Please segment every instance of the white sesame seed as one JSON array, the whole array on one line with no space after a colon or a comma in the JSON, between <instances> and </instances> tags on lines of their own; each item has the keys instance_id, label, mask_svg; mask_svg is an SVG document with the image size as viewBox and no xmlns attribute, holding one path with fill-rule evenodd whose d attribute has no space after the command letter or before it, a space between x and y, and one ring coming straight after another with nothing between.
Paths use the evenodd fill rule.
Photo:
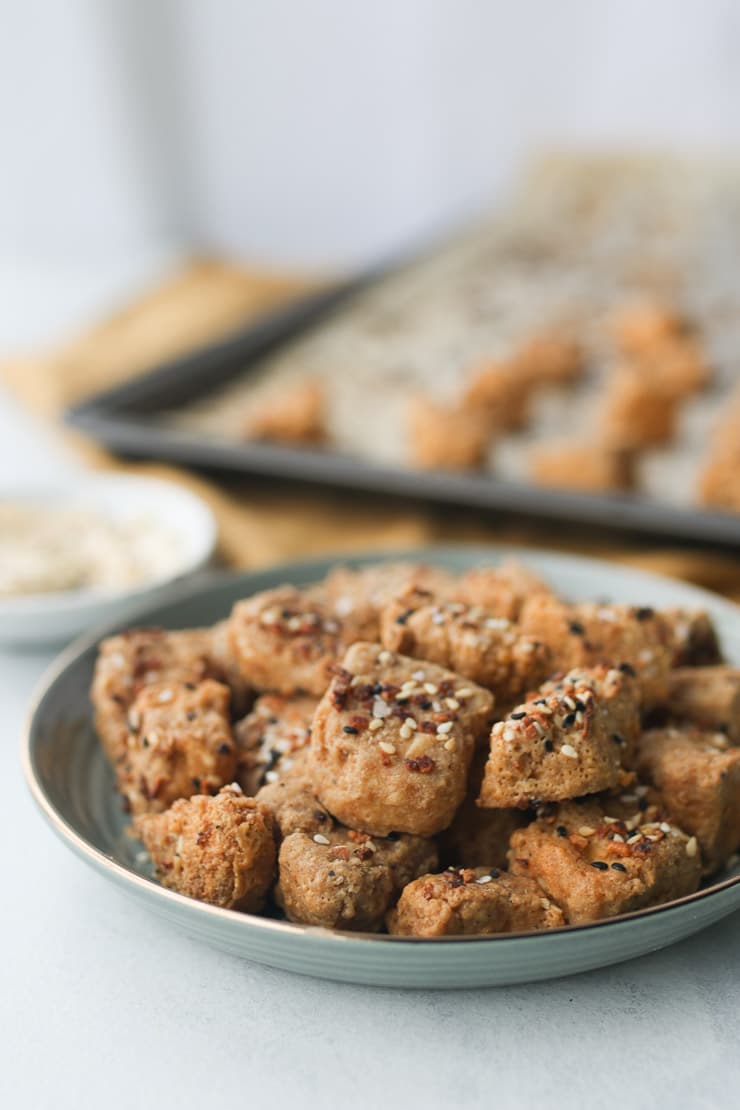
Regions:
<instances>
[{"instance_id":1,"label":"white sesame seed","mask_svg":"<svg viewBox=\"0 0 740 1110\"><path fill-rule=\"evenodd\" d=\"M261 624L269 626L277 623L280 619L278 611L273 609L274 610L268 610L262 613L260 619Z\"/></svg>"},{"instance_id":2,"label":"white sesame seed","mask_svg":"<svg viewBox=\"0 0 740 1110\"><path fill-rule=\"evenodd\" d=\"M399 734L402 739L409 739L412 735L414 731L404 724L400 727Z\"/></svg>"},{"instance_id":3,"label":"white sesame seed","mask_svg":"<svg viewBox=\"0 0 740 1110\"><path fill-rule=\"evenodd\" d=\"M330 841L327 837L320 833L313 834L313 841L318 844L326 846L330 844Z\"/></svg>"},{"instance_id":4,"label":"white sesame seed","mask_svg":"<svg viewBox=\"0 0 740 1110\"><path fill-rule=\"evenodd\" d=\"M630 804L635 803L638 799L637 794L631 794L627 793L620 796L620 801L626 804Z\"/></svg>"},{"instance_id":5,"label":"white sesame seed","mask_svg":"<svg viewBox=\"0 0 740 1110\"><path fill-rule=\"evenodd\" d=\"M445 703L448 708L454 711L460 708L460 703L454 698L446 698Z\"/></svg>"},{"instance_id":6,"label":"white sesame seed","mask_svg":"<svg viewBox=\"0 0 740 1110\"><path fill-rule=\"evenodd\" d=\"M437 733L441 735L446 735L452 730L454 726L454 722L450 721L439 724L437 727Z\"/></svg>"},{"instance_id":7,"label":"white sesame seed","mask_svg":"<svg viewBox=\"0 0 740 1110\"><path fill-rule=\"evenodd\" d=\"M138 729L141 722L140 715L137 710L132 710L129 714L128 720L129 722L129 726L133 729Z\"/></svg>"},{"instance_id":8,"label":"white sesame seed","mask_svg":"<svg viewBox=\"0 0 740 1110\"><path fill-rule=\"evenodd\" d=\"M659 827L662 832L666 834L670 833L672 827L667 823L662 821Z\"/></svg>"},{"instance_id":9,"label":"white sesame seed","mask_svg":"<svg viewBox=\"0 0 740 1110\"><path fill-rule=\"evenodd\" d=\"M688 841L686 845L686 855L692 858L696 856L698 848L698 843L696 837L692 836Z\"/></svg>"},{"instance_id":10,"label":"white sesame seed","mask_svg":"<svg viewBox=\"0 0 740 1110\"><path fill-rule=\"evenodd\" d=\"M390 755L395 754L397 749L393 743L385 741L381 741L378 746L385 753Z\"/></svg>"},{"instance_id":11,"label":"white sesame seed","mask_svg":"<svg viewBox=\"0 0 740 1110\"><path fill-rule=\"evenodd\" d=\"M266 782L271 783L275 782L279 779L279 775L275 770L270 770L265 773L265 778Z\"/></svg>"},{"instance_id":12,"label":"white sesame seed","mask_svg":"<svg viewBox=\"0 0 740 1110\"><path fill-rule=\"evenodd\" d=\"M349 686L354 687L361 685L363 683L363 679L361 675L354 675Z\"/></svg>"},{"instance_id":13,"label":"white sesame seed","mask_svg":"<svg viewBox=\"0 0 740 1110\"><path fill-rule=\"evenodd\" d=\"M368 727L369 731L373 732L383 727L383 720L380 718L373 718L370 722Z\"/></svg>"},{"instance_id":14,"label":"white sesame seed","mask_svg":"<svg viewBox=\"0 0 740 1110\"><path fill-rule=\"evenodd\" d=\"M435 700L432 704L432 708L435 713L442 712L442 706L440 702Z\"/></svg>"},{"instance_id":15,"label":"white sesame seed","mask_svg":"<svg viewBox=\"0 0 740 1110\"><path fill-rule=\"evenodd\" d=\"M634 793L638 798L644 797L648 793L649 787L643 784L635 786Z\"/></svg>"},{"instance_id":16,"label":"white sesame seed","mask_svg":"<svg viewBox=\"0 0 740 1110\"><path fill-rule=\"evenodd\" d=\"M434 695L438 693L438 687L436 684L429 682L424 682L424 688L425 692L430 695Z\"/></svg>"},{"instance_id":17,"label":"white sesame seed","mask_svg":"<svg viewBox=\"0 0 740 1110\"><path fill-rule=\"evenodd\" d=\"M122 668L125 664L125 657L120 653L112 653L109 658L112 665L117 668Z\"/></svg>"},{"instance_id":18,"label":"white sesame seed","mask_svg":"<svg viewBox=\"0 0 740 1110\"><path fill-rule=\"evenodd\" d=\"M503 740L508 743L513 743L516 739L516 732L510 728L506 727L503 727L501 733Z\"/></svg>"},{"instance_id":19,"label":"white sesame seed","mask_svg":"<svg viewBox=\"0 0 740 1110\"><path fill-rule=\"evenodd\" d=\"M593 836L596 830L592 827L587 825L579 826L579 834L585 837Z\"/></svg>"},{"instance_id":20,"label":"white sesame seed","mask_svg":"<svg viewBox=\"0 0 740 1110\"><path fill-rule=\"evenodd\" d=\"M472 696L473 692L471 688L466 687L462 687L455 691L455 696L459 699L466 698Z\"/></svg>"},{"instance_id":21,"label":"white sesame seed","mask_svg":"<svg viewBox=\"0 0 740 1110\"><path fill-rule=\"evenodd\" d=\"M489 874L484 874L477 879L476 882L477 885L486 885L492 881L492 876Z\"/></svg>"},{"instance_id":22,"label":"white sesame seed","mask_svg":"<svg viewBox=\"0 0 740 1110\"><path fill-rule=\"evenodd\" d=\"M550 900L547 898L542 898L540 901L541 907L546 910L550 908L551 904Z\"/></svg>"},{"instance_id":23,"label":"white sesame seed","mask_svg":"<svg viewBox=\"0 0 740 1110\"><path fill-rule=\"evenodd\" d=\"M175 853L180 856L183 845L183 839L182 835L178 835L175 848Z\"/></svg>"},{"instance_id":24,"label":"white sesame seed","mask_svg":"<svg viewBox=\"0 0 740 1110\"><path fill-rule=\"evenodd\" d=\"M228 789L236 794L241 795L243 792L242 788L238 782L234 781L229 785Z\"/></svg>"},{"instance_id":25,"label":"white sesame seed","mask_svg":"<svg viewBox=\"0 0 740 1110\"><path fill-rule=\"evenodd\" d=\"M412 673L412 678L418 682L423 682L425 678L425 672L422 670L418 670Z\"/></svg>"},{"instance_id":26,"label":"white sesame seed","mask_svg":"<svg viewBox=\"0 0 740 1110\"><path fill-rule=\"evenodd\" d=\"M415 719L411 717L407 717L404 721L404 725L408 728L412 730L412 731L417 729L417 723Z\"/></svg>"},{"instance_id":27,"label":"white sesame seed","mask_svg":"<svg viewBox=\"0 0 740 1110\"><path fill-rule=\"evenodd\" d=\"M173 700L174 695L171 689L167 688L159 692L156 700L160 703L167 703Z\"/></svg>"},{"instance_id":28,"label":"white sesame seed","mask_svg":"<svg viewBox=\"0 0 740 1110\"><path fill-rule=\"evenodd\" d=\"M439 611L435 611L432 616L432 623L436 625L441 624L445 622L445 614Z\"/></svg>"},{"instance_id":29,"label":"white sesame seed","mask_svg":"<svg viewBox=\"0 0 740 1110\"><path fill-rule=\"evenodd\" d=\"M568 709L572 711L576 709L576 705L574 700L569 696L565 696L563 699L563 703Z\"/></svg>"},{"instance_id":30,"label":"white sesame seed","mask_svg":"<svg viewBox=\"0 0 740 1110\"><path fill-rule=\"evenodd\" d=\"M569 744L563 744L560 749L560 753L565 756L569 758L578 759L579 757L577 750L573 746Z\"/></svg>"},{"instance_id":31,"label":"white sesame seed","mask_svg":"<svg viewBox=\"0 0 740 1110\"><path fill-rule=\"evenodd\" d=\"M610 838L614 841L620 843L624 843L624 837L619 834L615 834Z\"/></svg>"},{"instance_id":32,"label":"white sesame seed","mask_svg":"<svg viewBox=\"0 0 740 1110\"><path fill-rule=\"evenodd\" d=\"M378 656L378 663L386 665L392 662L393 656L389 651L381 651Z\"/></svg>"},{"instance_id":33,"label":"white sesame seed","mask_svg":"<svg viewBox=\"0 0 740 1110\"><path fill-rule=\"evenodd\" d=\"M444 743L444 747L448 752L453 752L457 750L457 744L455 738L450 738Z\"/></svg>"},{"instance_id":34,"label":"white sesame seed","mask_svg":"<svg viewBox=\"0 0 740 1110\"><path fill-rule=\"evenodd\" d=\"M639 833L635 833L628 838L626 842L629 845L636 843L642 839L642 833L638 832Z\"/></svg>"},{"instance_id":35,"label":"white sesame seed","mask_svg":"<svg viewBox=\"0 0 740 1110\"><path fill-rule=\"evenodd\" d=\"M391 712L391 708L383 698L379 697L375 697L372 710L374 718L386 718Z\"/></svg>"}]
</instances>

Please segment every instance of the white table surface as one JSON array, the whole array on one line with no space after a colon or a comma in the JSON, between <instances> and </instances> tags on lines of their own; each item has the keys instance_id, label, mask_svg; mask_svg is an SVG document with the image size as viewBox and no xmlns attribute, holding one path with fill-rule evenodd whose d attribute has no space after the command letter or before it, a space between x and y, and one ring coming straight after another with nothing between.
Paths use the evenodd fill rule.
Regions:
<instances>
[{"instance_id":1,"label":"white table surface","mask_svg":"<svg viewBox=\"0 0 740 1110\"><path fill-rule=\"evenodd\" d=\"M544 984L463 992L410 992L336 985L259 967L187 940L120 894L68 852L37 814L19 774L18 741L29 696L51 652L0 653L0 779L3 801L4 853L0 908L0 1107L36 1110L225 1106L322 1108L464 1107L503 1110L526 1108L710 1108L735 1105L740 1084L740 914L670 949L621 966ZM0 392L0 483L72 474L75 464L49 435ZM23 325L23 300L16 288L15 334L28 333L39 321L38 300Z\"/></svg>"}]
</instances>

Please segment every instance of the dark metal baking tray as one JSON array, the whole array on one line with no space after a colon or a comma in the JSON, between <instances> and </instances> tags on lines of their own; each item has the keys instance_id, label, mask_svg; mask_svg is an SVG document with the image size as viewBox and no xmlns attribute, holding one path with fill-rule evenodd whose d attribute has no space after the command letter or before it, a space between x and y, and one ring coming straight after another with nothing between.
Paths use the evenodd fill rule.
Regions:
<instances>
[{"instance_id":1,"label":"dark metal baking tray","mask_svg":"<svg viewBox=\"0 0 740 1110\"><path fill-rule=\"evenodd\" d=\"M268 443L223 441L158 420L159 415L204 396L213 389L246 372L276 346L325 321L386 271L385 267L309 297L266 316L224 340L157 367L131 381L97 395L66 412L66 422L123 455L169 461L204 470L241 475L261 476L475 509L600 528L654 537L740 548L740 516L672 506L635 495L597 495L544 488L497 479L489 475L430 472L376 465L329 450L292 448Z\"/></svg>"}]
</instances>

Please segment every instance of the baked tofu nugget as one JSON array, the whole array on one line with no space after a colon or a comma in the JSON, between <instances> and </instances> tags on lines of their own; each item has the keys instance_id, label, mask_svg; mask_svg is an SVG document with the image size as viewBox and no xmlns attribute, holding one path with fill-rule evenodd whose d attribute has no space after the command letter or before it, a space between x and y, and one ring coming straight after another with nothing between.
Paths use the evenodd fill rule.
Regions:
<instances>
[{"instance_id":1,"label":"baked tofu nugget","mask_svg":"<svg viewBox=\"0 0 740 1110\"><path fill-rule=\"evenodd\" d=\"M610 446L628 451L637 451L650 447L663 445L672 440L676 433L680 399L674 396L656 380L647 376L642 368L629 366L615 373L606 391L602 416L602 433L605 440Z\"/></svg>"},{"instance_id":2,"label":"baked tofu nugget","mask_svg":"<svg viewBox=\"0 0 740 1110\"><path fill-rule=\"evenodd\" d=\"M549 586L532 571L514 560L506 561L498 566L484 566L473 568L461 576L450 597L466 604L478 606L495 616L514 621L518 619L524 603L528 598L538 595L553 596Z\"/></svg>"},{"instance_id":3,"label":"baked tofu nugget","mask_svg":"<svg viewBox=\"0 0 740 1110\"><path fill-rule=\"evenodd\" d=\"M396 908L388 914L388 929L391 934L431 937L457 935L482 935L543 930L562 926L565 922L562 912L543 892L534 880L504 873L497 869L481 868L452 868L440 874L427 874L406 886Z\"/></svg>"},{"instance_id":4,"label":"baked tofu nugget","mask_svg":"<svg viewBox=\"0 0 740 1110\"><path fill-rule=\"evenodd\" d=\"M313 837L299 831L287 837L281 845L279 857L279 880L275 893L276 900L290 920L315 926L356 931L375 931L381 926L385 913L402 888L420 874L437 865L436 849L431 841L416 836L399 836L393 840L374 839L365 834L345 829L335 829L327 834L317 833Z\"/></svg>"},{"instance_id":5,"label":"baked tofu nugget","mask_svg":"<svg viewBox=\"0 0 740 1110\"><path fill-rule=\"evenodd\" d=\"M690 894L697 889L701 875L701 860L696 839L666 821L641 824L643 814L637 809L632 817L621 819L608 809L617 805L616 801L596 799L565 803L512 835L510 857L512 872L535 879L546 894L558 904L571 924L585 923L651 906Z\"/></svg>"},{"instance_id":6,"label":"baked tofu nugget","mask_svg":"<svg viewBox=\"0 0 740 1110\"><path fill-rule=\"evenodd\" d=\"M251 712L236 725L234 731L238 752L237 780L247 795L252 796L266 783L275 782L292 766L296 754L310 743L311 725L318 699L302 696L289 697L267 693L258 698Z\"/></svg>"},{"instance_id":7,"label":"baked tofu nugget","mask_svg":"<svg viewBox=\"0 0 740 1110\"><path fill-rule=\"evenodd\" d=\"M514 364L525 379L534 386L547 386L551 385L566 386L578 381L584 373L586 364L583 350L575 338L562 331L554 329L534 336L520 348L515 357Z\"/></svg>"},{"instance_id":8,"label":"baked tofu nugget","mask_svg":"<svg viewBox=\"0 0 740 1110\"><path fill-rule=\"evenodd\" d=\"M420 469L436 469L462 471L480 468L484 463L491 436L491 427L486 414L482 409L457 405L449 405L421 396L411 400L408 411L409 458L412 465Z\"/></svg>"},{"instance_id":9,"label":"baked tofu nugget","mask_svg":"<svg viewBox=\"0 0 740 1110\"><path fill-rule=\"evenodd\" d=\"M133 827L149 852L162 884L182 894L218 906L250 912L260 911L274 876L276 851L269 808L244 795L237 785L233 784L222 789L215 797L199 795L177 801L165 813L138 817Z\"/></svg>"},{"instance_id":10,"label":"baked tofu nugget","mask_svg":"<svg viewBox=\"0 0 740 1110\"><path fill-rule=\"evenodd\" d=\"M625 666L635 671L644 703L651 704L662 701L666 695L668 674L672 664L674 648L670 627L659 613L649 607L589 603L569 604L550 596L538 595L525 602L520 617L522 632L543 642L551 649L553 670L565 672L578 667L591 667L601 664L609 666Z\"/></svg>"},{"instance_id":11,"label":"baked tofu nugget","mask_svg":"<svg viewBox=\"0 0 740 1110\"><path fill-rule=\"evenodd\" d=\"M547 684L540 695L520 706L506 720L494 723L479 803L484 807L505 808L523 808L542 801L557 801L597 792L615 786L621 779L623 754L639 723L634 692L626 687L629 680L619 671L600 668L593 671L574 671L557 683Z\"/></svg>"},{"instance_id":12,"label":"baked tofu nugget","mask_svg":"<svg viewBox=\"0 0 740 1110\"><path fill-rule=\"evenodd\" d=\"M318 591L285 586L262 592L235 605L231 617L231 631L232 645L242 671L256 690L290 694L303 692L320 696L328 685L331 667L349 644L358 638L357 624L350 619L341 620L332 613Z\"/></svg>"},{"instance_id":13,"label":"baked tofu nugget","mask_svg":"<svg viewBox=\"0 0 740 1110\"><path fill-rule=\"evenodd\" d=\"M308 768L308 749L302 749L295 754L289 768L281 768L278 779L263 786L256 795L258 801L269 806L273 814L275 834L278 841L298 830L312 835L319 832L325 833L335 826L332 818L316 796Z\"/></svg>"},{"instance_id":14,"label":"baked tofu nugget","mask_svg":"<svg viewBox=\"0 0 740 1110\"><path fill-rule=\"evenodd\" d=\"M631 488L634 484L634 467L630 454L603 442L574 442L568 439L547 443L531 452L528 460L530 476L535 483L546 487L572 489L590 492L612 492Z\"/></svg>"},{"instance_id":15,"label":"baked tofu nugget","mask_svg":"<svg viewBox=\"0 0 740 1110\"><path fill-rule=\"evenodd\" d=\"M327 435L326 416L326 401L322 382L315 378L307 378L284 387L277 393L264 397L249 416L244 430L251 438L290 444L317 444L325 440Z\"/></svg>"},{"instance_id":16,"label":"baked tofu nugget","mask_svg":"<svg viewBox=\"0 0 740 1110\"><path fill-rule=\"evenodd\" d=\"M197 683L206 678L219 677L210 656L210 630L201 629L169 632L155 628L131 629L102 641L99 648L91 691L96 730L110 761L114 763L125 757L128 743L128 711L139 691L148 684L169 681Z\"/></svg>"},{"instance_id":17,"label":"baked tofu nugget","mask_svg":"<svg viewBox=\"0 0 740 1110\"><path fill-rule=\"evenodd\" d=\"M445 669L394 653L377 644L357 643L350 648L316 712L309 751L309 769L319 799L341 824L384 837L392 831L431 836L449 825L465 794L467 776L476 740L491 721L494 700L488 691Z\"/></svg>"},{"instance_id":18,"label":"baked tofu nugget","mask_svg":"<svg viewBox=\"0 0 740 1110\"><path fill-rule=\"evenodd\" d=\"M197 684L172 682L158 683L144 687L132 705L128 715L129 735L127 754L117 767L118 785L133 814L163 811L178 799L197 794L214 794L226 783L233 779L236 767L236 749L229 720L229 691L226 686L209 679Z\"/></svg>"},{"instance_id":19,"label":"baked tofu nugget","mask_svg":"<svg viewBox=\"0 0 740 1110\"><path fill-rule=\"evenodd\" d=\"M528 421L530 404L531 382L519 366L512 362L489 362L475 369L467 382L463 395L463 405L468 411L481 413L490 430L513 431L522 429Z\"/></svg>"},{"instance_id":20,"label":"baked tofu nugget","mask_svg":"<svg viewBox=\"0 0 740 1110\"><path fill-rule=\"evenodd\" d=\"M524 823L526 819L522 811L514 809L483 809L477 803L488 753L480 748L475 754L468 781L466 795L450 826L439 835L437 841L442 865L468 868L481 866L506 868L510 834Z\"/></svg>"},{"instance_id":21,"label":"baked tofu nugget","mask_svg":"<svg viewBox=\"0 0 740 1110\"><path fill-rule=\"evenodd\" d=\"M657 789L667 810L679 826L698 840L705 871L710 872L722 866L740 846L740 748L730 746L725 734L686 729L669 728L650 730L641 737L637 767L639 775Z\"/></svg>"},{"instance_id":22,"label":"baked tofu nugget","mask_svg":"<svg viewBox=\"0 0 740 1110\"><path fill-rule=\"evenodd\" d=\"M381 638L384 648L443 666L491 690L497 705L512 705L526 690L538 685L549 671L550 653L544 644L520 633L517 626L504 618L494 616L480 608L455 601L436 601L428 592L413 588L403 591L383 612L381 620Z\"/></svg>"},{"instance_id":23,"label":"baked tofu nugget","mask_svg":"<svg viewBox=\"0 0 740 1110\"><path fill-rule=\"evenodd\" d=\"M706 667L679 667L669 674L666 705L671 716L675 719L684 719L701 728L725 732L732 742L740 744L740 668L728 666L710 666Z\"/></svg>"},{"instance_id":24,"label":"baked tofu nugget","mask_svg":"<svg viewBox=\"0 0 740 1110\"><path fill-rule=\"evenodd\" d=\"M212 673L209 675L228 686L231 692L231 715L236 721L246 713L254 699L254 694L249 683L244 677L232 647L230 624L229 620L223 620L215 625L209 631L209 657Z\"/></svg>"},{"instance_id":25,"label":"baked tofu nugget","mask_svg":"<svg viewBox=\"0 0 740 1110\"><path fill-rule=\"evenodd\" d=\"M338 566L331 570L322 586L331 610L341 619L350 618L358 629L358 639L376 641L380 634L380 614L393 598L406 587L417 586L445 598L454 588L457 580L455 575L446 570L425 564L401 561L373 564L357 568Z\"/></svg>"}]
</instances>

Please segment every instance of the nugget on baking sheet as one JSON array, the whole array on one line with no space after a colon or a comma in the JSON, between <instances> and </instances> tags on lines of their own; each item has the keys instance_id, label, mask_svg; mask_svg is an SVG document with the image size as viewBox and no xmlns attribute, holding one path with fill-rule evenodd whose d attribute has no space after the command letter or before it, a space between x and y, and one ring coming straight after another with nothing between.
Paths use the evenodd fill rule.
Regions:
<instances>
[{"instance_id":1,"label":"nugget on baking sheet","mask_svg":"<svg viewBox=\"0 0 740 1110\"><path fill-rule=\"evenodd\" d=\"M597 792L616 785L620 780L624 755L639 726L636 696L629 679L619 671L601 668L590 671L579 669L544 687L542 692L521 705L504 720L494 724L490 735L490 751L481 788L480 804L485 807L504 808L527 807L541 801L557 801Z\"/></svg>"},{"instance_id":2,"label":"nugget on baking sheet","mask_svg":"<svg viewBox=\"0 0 740 1110\"><path fill-rule=\"evenodd\" d=\"M453 599L472 605L476 605L494 615L513 621L517 620L526 599L535 595L552 595L551 589L536 573L514 560L506 560L499 565L475 567L463 574L454 587L451 595Z\"/></svg>"},{"instance_id":3,"label":"nugget on baking sheet","mask_svg":"<svg viewBox=\"0 0 740 1110\"><path fill-rule=\"evenodd\" d=\"M733 743L740 743L740 668L729 666L678 667L668 675L668 689L665 705L671 717L679 720L684 719L699 727L726 733Z\"/></svg>"},{"instance_id":4,"label":"nugget on baking sheet","mask_svg":"<svg viewBox=\"0 0 740 1110\"><path fill-rule=\"evenodd\" d=\"M453 404L447 404L424 397L417 397L410 402L408 409L408 422L409 460L412 466L422 469L431 469L463 471L479 469L484 463L491 437L491 427L486 413L479 409Z\"/></svg>"},{"instance_id":5,"label":"nugget on baking sheet","mask_svg":"<svg viewBox=\"0 0 740 1110\"><path fill-rule=\"evenodd\" d=\"M494 616L479 607L456 601L438 601L427 591L411 588L403 591L384 610L381 619L381 638L384 648L443 666L491 690L498 706L514 703L525 691L538 685L549 671L550 654L545 645L530 637L521 634L517 626L504 618Z\"/></svg>"},{"instance_id":6,"label":"nugget on baking sheet","mask_svg":"<svg viewBox=\"0 0 740 1110\"><path fill-rule=\"evenodd\" d=\"M626 451L636 451L668 443L675 437L679 410L676 398L638 368L628 367L614 373L606 390L602 415L601 429L604 440L609 446Z\"/></svg>"},{"instance_id":7,"label":"nugget on baking sheet","mask_svg":"<svg viewBox=\"0 0 740 1110\"><path fill-rule=\"evenodd\" d=\"M487 427L492 431L517 431L525 426L529 417L530 381L517 364L502 362L490 362L474 370L469 378L463 394L463 406L465 410L482 414Z\"/></svg>"},{"instance_id":8,"label":"nugget on baking sheet","mask_svg":"<svg viewBox=\"0 0 740 1110\"><path fill-rule=\"evenodd\" d=\"M138 817L134 824L135 832L143 841L163 885L180 893L218 906L258 913L274 877L276 851L269 808L244 795L237 785L225 786L215 797L199 795L177 801L164 813Z\"/></svg>"},{"instance_id":9,"label":"nugget on baking sheet","mask_svg":"<svg viewBox=\"0 0 740 1110\"><path fill-rule=\"evenodd\" d=\"M536 484L554 488L572 489L589 492L612 492L631 488L634 484L634 472L633 461L629 453L603 442L574 442L570 440L561 440L535 448L529 455L529 475Z\"/></svg>"},{"instance_id":10,"label":"nugget on baking sheet","mask_svg":"<svg viewBox=\"0 0 740 1110\"><path fill-rule=\"evenodd\" d=\"M307 378L282 387L280 392L266 397L256 404L246 421L245 432L252 438L291 444L319 444L327 438L326 417L326 402L322 382L315 378Z\"/></svg>"},{"instance_id":11,"label":"nugget on baking sheet","mask_svg":"<svg viewBox=\"0 0 740 1110\"><path fill-rule=\"evenodd\" d=\"M345 566L336 566L330 571L322 585L329 606L340 619L350 618L358 628L358 639L373 641L379 638L381 610L406 586L414 585L430 591L436 596L446 596L454 589L457 579L453 573L444 569L421 563L398 561L372 564L356 568Z\"/></svg>"},{"instance_id":12,"label":"nugget on baking sheet","mask_svg":"<svg viewBox=\"0 0 740 1110\"><path fill-rule=\"evenodd\" d=\"M318 699L299 695L290 696L266 694L257 699L251 712L235 726L234 731L238 752L237 780L247 795L252 796L266 783L277 781L283 772L291 767L296 754L310 743L311 723Z\"/></svg>"},{"instance_id":13,"label":"nugget on baking sheet","mask_svg":"<svg viewBox=\"0 0 740 1110\"><path fill-rule=\"evenodd\" d=\"M452 868L439 874L426 874L406 886L397 905L388 915L388 929L391 934L430 937L458 935L482 935L534 931L559 927L566 924L562 912L543 892L536 882L526 877L504 873L499 868Z\"/></svg>"},{"instance_id":14,"label":"nugget on baking sheet","mask_svg":"<svg viewBox=\"0 0 740 1110\"><path fill-rule=\"evenodd\" d=\"M583 349L574 337L556 329L532 337L519 348L513 359L514 365L527 382L536 386L561 385L570 385L581 378L585 370L585 361Z\"/></svg>"},{"instance_id":15,"label":"nugget on baking sheet","mask_svg":"<svg viewBox=\"0 0 740 1110\"><path fill-rule=\"evenodd\" d=\"M665 341L642 355L639 360L639 365L649 381L661 392L673 399L681 400L688 398L708 385L712 376L711 369L696 341L690 338L682 337Z\"/></svg>"},{"instance_id":16,"label":"nugget on baking sheet","mask_svg":"<svg viewBox=\"0 0 740 1110\"><path fill-rule=\"evenodd\" d=\"M327 688L331 668L348 644L357 639L357 623L350 617L341 620L331 612L322 596L316 591L283 586L262 592L235 604L231 617L231 642L242 671L256 690L289 694L303 692L319 696Z\"/></svg>"},{"instance_id":17,"label":"nugget on baking sheet","mask_svg":"<svg viewBox=\"0 0 740 1110\"><path fill-rule=\"evenodd\" d=\"M437 853L433 841L416 836L398 835L389 840L370 836L344 828L337 828L325 834L318 833L311 836L297 831L282 842L279 857L279 879L275 894L276 900L291 921L317 926L359 931L374 931L382 925L385 913L406 884L437 865Z\"/></svg>"},{"instance_id":18,"label":"nugget on baking sheet","mask_svg":"<svg viewBox=\"0 0 740 1110\"><path fill-rule=\"evenodd\" d=\"M527 821L521 810L482 808L477 804L488 754L486 750L479 748L474 757L469 776L466 794L450 826L440 834L437 839L442 866L469 867L484 866L506 868L510 834Z\"/></svg>"},{"instance_id":19,"label":"nugget on baking sheet","mask_svg":"<svg viewBox=\"0 0 740 1110\"><path fill-rule=\"evenodd\" d=\"M539 595L527 601L522 608L520 623L523 632L545 643L551 650L554 670L568 671L575 667L589 667L601 664L628 667L635 671L644 701L648 704L661 701L665 697L668 673L672 663L674 648L671 629L660 613L647 606L634 606L591 603L567 604L552 596Z\"/></svg>"},{"instance_id":20,"label":"nugget on baking sheet","mask_svg":"<svg viewBox=\"0 0 740 1110\"><path fill-rule=\"evenodd\" d=\"M687 321L676 311L668 306L647 302L625 307L615 315L611 322L611 330L618 345L625 354L632 356L642 356L667 342L671 342L684 337L687 331Z\"/></svg>"},{"instance_id":21,"label":"nugget on baking sheet","mask_svg":"<svg viewBox=\"0 0 740 1110\"><path fill-rule=\"evenodd\" d=\"M91 691L96 730L108 757L114 764L126 755L128 740L128 710L140 690L148 684L166 681L199 683L203 678L219 678L210 653L210 630L200 629L170 632L154 628L142 628L127 631L104 640L99 647Z\"/></svg>"},{"instance_id":22,"label":"nugget on baking sheet","mask_svg":"<svg viewBox=\"0 0 740 1110\"><path fill-rule=\"evenodd\" d=\"M229 719L229 689L222 684L207 679L199 683L160 682L144 687L134 701L128 713L129 737L125 756L116 766L118 788L124 796L132 813L161 812L178 799L201 793L213 794L233 779L236 767L236 749Z\"/></svg>"},{"instance_id":23,"label":"nugget on baking sheet","mask_svg":"<svg viewBox=\"0 0 740 1110\"><path fill-rule=\"evenodd\" d=\"M269 806L273 815L276 839L280 840L294 832L301 831L312 835L318 832L325 833L334 827L333 819L316 796L308 765L308 748L298 751L292 759L290 767L281 771L278 779L267 783L261 787L256 796L258 801Z\"/></svg>"},{"instance_id":24,"label":"nugget on baking sheet","mask_svg":"<svg viewBox=\"0 0 740 1110\"><path fill-rule=\"evenodd\" d=\"M493 712L493 696L467 679L430 663L408 658L383 648L380 644L357 643L349 649L316 711L309 754L310 773L319 799L343 825L383 836L392 831L431 836L448 826L465 794L467 775L476 741L488 726Z\"/></svg>"},{"instance_id":25,"label":"nugget on baking sheet","mask_svg":"<svg viewBox=\"0 0 740 1110\"><path fill-rule=\"evenodd\" d=\"M712 447L705 461L699 476L698 499L703 504L722 511L740 511L740 436L732 447L719 444Z\"/></svg>"},{"instance_id":26,"label":"nugget on baking sheet","mask_svg":"<svg viewBox=\"0 0 740 1110\"><path fill-rule=\"evenodd\" d=\"M535 879L544 891L563 911L569 923L580 924L655 905L693 893L698 887L701 876L701 859L697 841L673 824L665 821L643 823L641 813L637 808L631 818L610 812L611 800L585 799L578 802L566 802L524 828L513 832L511 839L510 864L512 872Z\"/></svg>"},{"instance_id":27,"label":"nugget on baking sheet","mask_svg":"<svg viewBox=\"0 0 740 1110\"><path fill-rule=\"evenodd\" d=\"M641 778L656 788L673 820L686 832L697 838L706 872L711 872L722 866L740 847L740 748L730 746L726 734L685 728L651 729L641 737L638 750L637 771Z\"/></svg>"}]
</instances>

